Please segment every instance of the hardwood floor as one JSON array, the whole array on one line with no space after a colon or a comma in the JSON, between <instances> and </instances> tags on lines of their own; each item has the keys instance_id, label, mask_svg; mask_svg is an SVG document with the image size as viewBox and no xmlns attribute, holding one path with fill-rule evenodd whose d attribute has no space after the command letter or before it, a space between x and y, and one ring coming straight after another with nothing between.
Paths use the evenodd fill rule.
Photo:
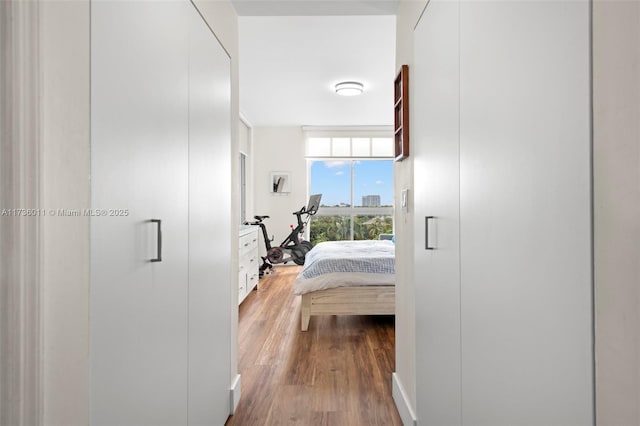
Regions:
<instances>
[{"instance_id":1,"label":"hardwood floor","mask_svg":"<svg viewBox=\"0 0 640 426\"><path fill-rule=\"evenodd\" d=\"M253 291L240 306L239 341L239 366L242 377L242 396L235 415L228 419L226 426L254 425L357 426L383 425L403 425L391 397L391 375L395 366L394 316L312 316L308 332L300 332L300 297L293 294L293 282L301 267L279 267L273 274L260 279L260 291Z\"/></svg>"}]
</instances>

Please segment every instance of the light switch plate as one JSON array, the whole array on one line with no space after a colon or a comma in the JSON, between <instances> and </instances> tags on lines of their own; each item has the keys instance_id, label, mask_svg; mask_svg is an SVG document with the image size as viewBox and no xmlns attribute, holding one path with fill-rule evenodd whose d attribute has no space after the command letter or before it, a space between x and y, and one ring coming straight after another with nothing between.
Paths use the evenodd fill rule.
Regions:
<instances>
[{"instance_id":1,"label":"light switch plate","mask_svg":"<svg viewBox=\"0 0 640 426\"><path fill-rule=\"evenodd\" d=\"M401 193L401 208L403 212L407 213L409 210L408 201L408 197L409 189L403 189Z\"/></svg>"}]
</instances>

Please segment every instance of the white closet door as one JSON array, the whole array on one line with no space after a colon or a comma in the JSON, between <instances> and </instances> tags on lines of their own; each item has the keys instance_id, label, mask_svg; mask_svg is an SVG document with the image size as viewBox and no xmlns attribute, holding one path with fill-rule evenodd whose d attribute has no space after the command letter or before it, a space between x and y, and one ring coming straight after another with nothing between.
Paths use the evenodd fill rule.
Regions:
<instances>
[{"instance_id":1,"label":"white closet door","mask_svg":"<svg viewBox=\"0 0 640 426\"><path fill-rule=\"evenodd\" d=\"M90 348L91 367L91 425L179 425L187 422L187 289L188 223L187 219L188 109L187 88L188 50L184 19L187 2L99 2L92 2L91 36L91 120L92 130L91 163L92 205L94 209L127 209L127 216L94 217L91 222ZM149 219L162 219L162 262L150 263L150 259L156 256L156 227Z\"/></svg>"},{"instance_id":2,"label":"white closet door","mask_svg":"<svg viewBox=\"0 0 640 426\"><path fill-rule=\"evenodd\" d=\"M223 425L228 416L230 396L229 390L231 362L230 358L231 326L231 269L229 249L231 245L231 156L230 59L195 9L191 9L189 24L190 39L189 64L189 348L189 425Z\"/></svg>"},{"instance_id":3,"label":"white closet door","mask_svg":"<svg viewBox=\"0 0 640 426\"><path fill-rule=\"evenodd\" d=\"M417 415L420 424L453 426L461 424L460 411L460 296L459 229L459 96L458 2L431 0L415 32L413 77L410 81L414 103L412 107L412 147L414 159L415 215L416 244L415 249L416 333ZM425 241L426 216L434 216L429 221L429 242ZM426 250L426 243L434 250Z\"/></svg>"},{"instance_id":4,"label":"white closet door","mask_svg":"<svg viewBox=\"0 0 640 426\"><path fill-rule=\"evenodd\" d=\"M502 2L462 2L460 12L461 97L460 134L461 171L462 399L464 425L592 425L592 368L590 234L590 162L589 1Z\"/></svg>"}]
</instances>

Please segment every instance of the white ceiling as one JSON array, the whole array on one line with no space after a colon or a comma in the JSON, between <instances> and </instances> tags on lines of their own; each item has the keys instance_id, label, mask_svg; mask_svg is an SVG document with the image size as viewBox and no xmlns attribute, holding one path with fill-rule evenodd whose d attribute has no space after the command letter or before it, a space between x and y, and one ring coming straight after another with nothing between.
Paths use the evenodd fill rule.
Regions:
<instances>
[{"instance_id":1,"label":"white ceiling","mask_svg":"<svg viewBox=\"0 0 640 426\"><path fill-rule=\"evenodd\" d=\"M395 74L395 15L363 15L305 16L246 16L247 13L266 13L263 7L266 3L272 6L271 14L281 2L289 5L289 10L309 15L318 11L321 5L334 4L333 11L348 12L370 10L374 5L378 11L392 3L388 1L359 2L346 0L337 2L289 1L282 2L248 1L235 0L235 6L246 15L239 18L240 111L253 126L295 126L304 125L329 126L393 125L393 82ZM339 81L355 81L365 84L365 93L355 97L336 96L333 86Z\"/></svg>"}]
</instances>

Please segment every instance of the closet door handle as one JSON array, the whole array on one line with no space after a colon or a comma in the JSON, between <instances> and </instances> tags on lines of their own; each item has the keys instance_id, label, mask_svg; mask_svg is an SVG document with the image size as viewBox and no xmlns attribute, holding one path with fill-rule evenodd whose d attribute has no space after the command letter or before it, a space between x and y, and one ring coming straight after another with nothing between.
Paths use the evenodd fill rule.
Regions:
<instances>
[{"instance_id":1,"label":"closet door handle","mask_svg":"<svg viewBox=\"0 0 640 426\"><path fill-rule=\"evenodd\" d=\"M161 262L162 260L162 239L161 220L159 219L151 219L150 222L158 224L157 225L157 249L156 256L158 257L150 259L151 262Z\"/></svg>"},{"instance_id":2,"label":"closet door handle","mask_svg":"<svg viewBox=\"0 0 640 426\"><path fill-rule=\"evenodd\" d=\"M435 217L433 216L426 216L425 219L425 249L428 250L433 250L436 248L434 247L429 245L429 221Z\"/></svg>"}]
</instances>

